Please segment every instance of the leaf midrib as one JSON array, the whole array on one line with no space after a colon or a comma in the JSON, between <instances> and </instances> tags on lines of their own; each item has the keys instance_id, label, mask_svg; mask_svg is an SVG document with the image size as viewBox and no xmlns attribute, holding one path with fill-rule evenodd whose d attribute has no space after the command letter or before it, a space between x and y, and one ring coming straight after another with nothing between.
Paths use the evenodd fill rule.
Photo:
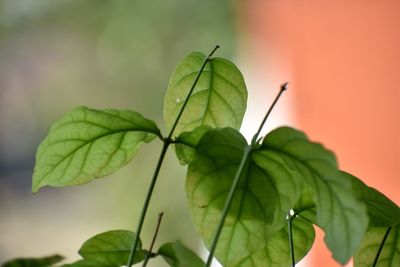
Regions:
<instances>
[{"instance_id":1,"label":"leaf midrib","mask_svg":"<svg viewBox=\"0 0 400 267\"><path fill-rule=\"evenodd\" d=\"M153 132L149 132L141 130L133 129L120 129L122 130L118 130L111 132L105 133L101 135L94 137L91 139L86 140L86 142L85 142L74 149L66 155L58 162L46 173L42 179L40 179L38 185L40 185L54 170L68 158L79 150L85 146L98 140L105 137L120 133L137 132L143 132L147 134L152 134L157 135L157 134ZM48 149L53 144L49 144L46 147L44 151ZM64 140L60 140L60 142L64 141L68 141L68 139Z\"/></svg>"}]
</instances>

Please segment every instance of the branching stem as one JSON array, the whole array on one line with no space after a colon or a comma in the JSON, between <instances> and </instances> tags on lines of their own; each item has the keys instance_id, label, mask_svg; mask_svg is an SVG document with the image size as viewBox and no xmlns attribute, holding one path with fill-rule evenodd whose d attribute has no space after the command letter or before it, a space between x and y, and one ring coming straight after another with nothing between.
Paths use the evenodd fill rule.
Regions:
<instances>
[{"instance_id":1,"label":"branching stem","mask_svg":"<svg viewBox=\"0 0 400 267\"><path fill-rule=\"evenodd\" d=\"M218 44L211 52L208 56L204 61L196 77L182 106L176 119L175 120L170 132L166 138L161 138L163 142L163 147L158 160L151 182L148 190L145 201L143 205L140 217L135 234L136 234L131 249L127 265L128 267L132 266L135 254L136 254L141 232L145 218L152 195L158 176L160 170L166 153L170 144L173 142L171 138L189 100L208 61L209 61L214 52L219 48Z\"/></svg>"},{"instance_id":2,"label":"branching stem","mask_svg":"<svg viewBox=\"0 0 400 267\"><path fill-rule=\"evenodd\" d=\"M158 220L155 232L153 236L153 238L149 248L148 253L142 266L142 267L146 267L149 260L152 256L153 255L152 252L154 246L159 230L163 216L163 214L165 213L161 212L158 217Z\"/></svg>"},{"instance_id":3,"label":"branching stem","mask_svg":"<svg viewBox=\"0 0 400 267\"><path fill-rule=\"evenodd\" d=\"M388 228L384 236L377 253L374 260L372 267L376 267L376 266L378 262L379 257L386 241L389 235L392 228L393 227L388 227Z\"/></svg>"},{"instance_id":4,"label":"branching stem","mask_svg":"<svg viewBox=\"0 0 400 267\"><path fill-rule=\"evenodd\" d=\"M213 260L214 255L218 242L221 233L227 216L232 203L233 198L239 184L240 179L247 163L249 157L257 142L258 137L265 123L271 112L281 95L286 89L287 83L282 84L279 92L266 114L260 125L259 129L253 137L250 145L246 146L238 169L236 173L231 186L226 200L223 209L221 218L219 222L211 244L209 255L205 266L210 267Z\"/></svg>"}]
</instances>

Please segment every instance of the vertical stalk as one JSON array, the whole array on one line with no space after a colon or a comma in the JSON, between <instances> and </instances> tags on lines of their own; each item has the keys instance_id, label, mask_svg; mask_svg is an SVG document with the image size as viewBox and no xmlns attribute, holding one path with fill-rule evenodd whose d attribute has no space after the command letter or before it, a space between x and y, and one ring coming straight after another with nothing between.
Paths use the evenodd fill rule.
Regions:
<instances>
[{"instance_id":1,"label":"vertical stalk","mask_svg":"<svg viewBox=\"0 0 400 267\"><path fill-rule=\"evenodd\" d=\"M292 225L292 221L295 217L296 215L294 214L292 215L291 216L289 212L288 219L288 235L289 237L290 253L292 265L290 266L295 267L295 261L294 246L293 242Z\"/></svg>"},{"instance_id":2,"label":"vertical stalk","mask_svg":"<svg viewBox=\"0 0 400 267\"><path fill-rule=\"evenodd\" d=\"M211 244L209 255L205 266L210 267L213 260L214 255L220 235L232 202L235 193L239 184L240 176L241 178L245 166L252 151L254 147L257 142L257 139L266 121L281 95L286 89L287 83L282 84L279 92L266 114L261 123L257 132L253 137L250 145L245 148L239 167L236 173L229 191L228 196L225 202L221 218L219 222Z\"/></svg>"},{"instance_id":3,"label":"vertical stalk","mask_svg":"<svg viewBox=\"0 0 400 267\"><path fill-rule=\"evenodd\" d=\"M141 229L142 231L143 224L146 214L151 198L156 182L163 161L169 145L170 143L166 141L164 141L162 149L152 178L151 183L147 192L146 198L142 209L140 217L139 222L136 229L134 242L133 243L128 261L128 265L126 265L130 267L133 263L134 257L135 256L140 237Z\"/></svg>"},{"instance_id":4,"label":"vertical stalk","mask_svg":"<svg viewBox=\"0 0 400 267\"><path fill-rule=\"evenodd\" d=\"M376 267L378 260L384 245L389 235L392 228L393 227L388 227L388 228L384 236L377 253L374 260L372 267Z\"/></svg>"},{"instance_id":5,"label":"vertical stalk","mask_svg":"<svg viewBox=\"0 0 400 267\"><path fill-rule=\"evenodd\" d=\"M138 244L140 239L140 235L148 208L152 195L164 158L169 146L172 142L171 138L176 127L191 96L205 67L206 64L214 53L219 47L218 44L211 52L208 56L204 61L196 77L182 106L170 132L166 138L162 138L163 143L163 147L161 152L153 175L146 197L145 201L143 205L140 217L135 234L136 234L131 249L127 265L128 267L132 266L135 254L136 254Z\"/></svg>"},{"instance_id":6,"label":"vertical stalk","mask_svg":"<svg viewBox=\"0 0 400 267\"><path fill-rule=\"evenodd\" d=\"M248 145L245 149L245 151L240 163L238 170L236 173L226 201L224 207L222 215L215 234L210 248L210 252L208 257L206 265L207 267L211 266L211 265L214 255L215 250L226 218L230 208L234 194L237 188L239 181L244 169L251 151L251 149Z\"/></svg>"},{"instance_id":7,"label":"vertical stalk","mask_svg":"<svg viewBox=\"0 0 400 267\"><path fill-rule=\"evenodd\" d=\"M163 216L163 214L165 213L161 212L158 217L158 220L155 232L149 248L148 253L142 266L142 267L146 267L149 260L153 255L152 251L158 234L161 223Z\"/></svg>"}]
</instances>

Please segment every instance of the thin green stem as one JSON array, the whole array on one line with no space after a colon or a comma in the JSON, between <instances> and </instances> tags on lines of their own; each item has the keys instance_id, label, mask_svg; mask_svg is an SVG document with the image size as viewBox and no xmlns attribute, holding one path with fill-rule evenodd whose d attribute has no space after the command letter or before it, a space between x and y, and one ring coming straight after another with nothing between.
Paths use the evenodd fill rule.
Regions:
<instances>
[{"instance_id":1,"label":"thin green stem","mask_svg":"<svg viewBox=\"0 0 400 267\"><path fill-rule=\"evenodd\" d=\"M288 83L287 82L283 84L282 84L280 88L280 90L266 114L261 123L253 139L257 139L264 125L273 109L283 92L286 91Z\"/></svg>"},{"instance_id":2,"label":"thin green stem","mask_svg":"<svg viewBox=\"0 0 400 267\"><path fill-rule=\"evenodd\" d=\"M292 215L291 216L289 212L288 219L288 232L290 248L290 253L292 264L292 265L290 266L295 267L295 262L294 245L293 240L292 225L292 221L295 217L296 215L294 214Z\"/></svg>"},{"instance_id":3,"label":"thin green stem","mask_svg":"<svg viewBox=\"0 0 400 267\"><path fill-rule=\"evenodd\" d=\"M174 123L168 136L169 139L171 139L176 127L177 127L178 122L181 117L186 106L190 98L201 75L207 63L215 52L220 46L218 44L210 53L206 59L204 61L197 75L191 88L190 89L188 94L182 106Z\"/></svg>"},{"instance_id":4,"label":"thin green stem","mask_svg":"<svg viewBox=\"0 0 400 267\"><path fill-rule=\"evenodd\" d=\"M221 218L219 222L211 244L209 255L205 266L210 267L213 260L214 255L225 221L232 203L233 198L239 184L240 177L241 177L249 157L257 142L258 135L259 135L268 117L281 95L286 89L287 83L282 84L279 92L277 96L270 107L261 123L259 128L257 132L253 137L250 145L245 147L243 155L238 169L236 173L229 191L228 196L225 202Z\"/></svg>"},{"instance_id":5,"label":"thin green stem","mask_svg":"<svg viewBox=\"0 0 400 267\"><path fill-rule=\"evenodd\" d=\"M128 267L132 266L135 254L136 254L141 232L145 218L152 195L164 158L169 146L172 142L171 138L176 127L191 96L203 70L206 64L214 53L219 47L218 44L211 52L207 58L204 61L196 77L180 111L176 119L170 132L166 138L161 136L163 143L163 147L161 152L153 175L146 197L145 201L143 205L140 217L135 234L136 234L131 249L127 265Z\"/></svg>"},{"instance_id":6,"label":"thin green stem","mask_svg":"<svg viewBox=\"0 0 400 267\"><path fill-rule=\"evenodd\" d=\"M163 216L163 214L165 213L161 212L158 217L158 220L155 232L153 236L153 238L149 248L148 253L142 266L142 267L146 267L149 260L152 256L152 251L158 234L161 223Z\"/></svg>"},{"instance_id":7,"label":"thin green stem","mask_svg":"<svg viewBox=\"0 0 400 267\"><path fill-rule=\"evenodd\" d=\"M389 235L392 228L393 227L388 227L388 228L384 236L377 253L374 260L372 267L376 267L380 255L384 245Z\"/></svg>"},{"instance_id":8,"label":"thin green stem","mask_svg":"<svg viewBox=\"0 0 400 267\"><path fill-rule=\"evenodd\" d=\"M142 209L138 225L137 226L135 238L131 249L130 255L127 266L131 266L133 263L134 257L136 253L138 244L139 243L140 235L143 225L144 220L146 215L153 191L157 180L158 175L160 170L165 156L169 145L170 144L168 141L164 141L162 149L151 181L151 183L147 192L146 198Z\"/></svg>"},{"instance_id":9,"label":"thin green stem","mask_svg":"<svg viewBox=\"0 0 400 267\"><path fill-rule=\"evenodd\" d=\"M207 260L206 267L212 266L211 265L214 255L215 250L226 218L231 205L234 194L238 186L240 178L243 172L244 168L246 164L251 151L251 147L247 146L245 149L244 154L242 158L238 169L235 176L226 201L225 202L224 208L222 214L222 216L220 220L215 234L210 248L210 252Z\"/></svg>"}]
</instances>

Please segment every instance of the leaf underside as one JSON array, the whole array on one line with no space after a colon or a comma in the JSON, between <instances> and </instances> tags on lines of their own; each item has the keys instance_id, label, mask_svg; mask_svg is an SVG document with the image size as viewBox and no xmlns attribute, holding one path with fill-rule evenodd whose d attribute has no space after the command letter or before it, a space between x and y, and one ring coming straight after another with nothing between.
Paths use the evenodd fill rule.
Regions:
<instances>
[{"instance_id":1,"label":"leaf underside","mask_svg":"<svg viewBox=\"0 0 400 267\"><path fill-rule=\"evenodd\" d=\"M158 251L157 254L163 257L166 262L172 267L203 267L204 263L199 257L190 250L183 245L180 241L174 241L176 242L167 243L161 246Z\"/></svg>"},{"instance_id":2,"label":"leaf underside","mask_svg":"<svg viewBox=\"0 0 400 267\"><path fill-rule=\"evenodd\" d=\"M85 266L85 264L89 266L93 262L97 262L103 266L118 267L126 264L128 261L132 243L134 239L134 233L124 230L114 230L99 234L91 238L84 243L78 252L85 261L77 262L78 266ZM143 261L145 256L145 251L142 250L140 240L133 263L137 263Z\"/></svg>"},{"instance_id":3,"label":"leaf underside","mask_svg":"<svg viewBox=\"0 0 400 267\"><path fill-rule=\"evenodd\" d=\"M364 206L353 197L350 181L343 179L340 172L337 168L334 155L318 144L310 142L304 134L291 128L281 127L267 135L262 145L252 152L240 181L221 235L215 255L225 266L240 266L245 258L253 259L253 255L268 255L262 252L268 246L269 238L286 226L286 214L297 205L304 186L312 190L312 199L318 209L317 222L325 231L327 243L335 258L342 263L347 261L360 243L366 229L368 222ZM189 164L186 187L189 204L194 223L206 245L210 245L217 225L220 219L223 206L245 148L247 144L243 137L233 129L225 128L207 132L201 139L197 148L194 160ZM275 259L265 259L265 261L274 263ZM307 252L297 254L304 256ZM283 256L278 253L275 258Z\"/></svg>"},{"instance_id":4,"label":"leaf underside","mask_svg":"<svg viewBox=\"0 0 400 267\"><path fill-rule=\"evenodd\" d=\"M246 109L247 99L247 91L243 76L234 64L222 58L212 58L207 63L178 123L174 133L177 137L181 132L190 131L199 126L206 125L213 127L230 127L239 129ZM178 65L172 74L166 94L164 104L164 118L166 125L167 131L170 131L177 116L193 84L196 77L199 73L201 66L206 58L204 54L197 52L193 52L184 58Z\"/></svg>"},{"instance_id":5,"label":"leaf underside","mask_svg":"<svg viewBox=\"0 0 400 267\"><path fill-rule=\"evenodd\" d=\"M126 110L96 110L83 107L78 107L71 111L53 125L48 135L40 145L37 152L32 185L32 191L36 192L41 187L47 185L58 187L72 185L79 185L110 174L128 163L134 156L140 143L152 141L160 132L154 122L143 117L139 113Z\"/></svg>"},{"instance_id":6,"label":"leaf underside","mask_svg":"<svg viewBox=\"0 0 400 267\"><path fill-rule=\"evenodd\" d=\"M354 257L354 267L370 267L373 263L386 232L388 229L388 227L371 227L368 231L360 247ZM383 247L376 265L378 267L398 267L400 263L400 225L392 227L386 240Z\"/></svg>"}]
</instances>

